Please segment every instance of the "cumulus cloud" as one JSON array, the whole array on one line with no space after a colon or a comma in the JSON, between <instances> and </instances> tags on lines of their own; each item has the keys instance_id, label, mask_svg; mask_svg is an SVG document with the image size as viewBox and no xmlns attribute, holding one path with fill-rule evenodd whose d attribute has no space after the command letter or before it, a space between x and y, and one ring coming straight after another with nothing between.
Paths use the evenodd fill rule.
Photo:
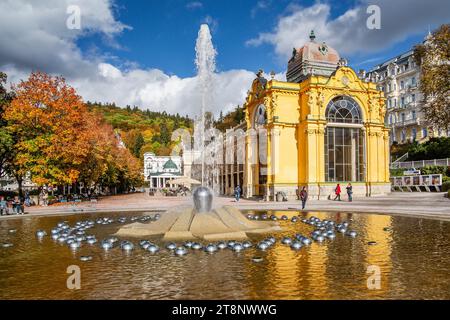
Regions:
<instances>
[{"instance_id":1,"label":"cumulus cloud","mask_svg":"<svg viewBox=\"0 0 450 320\"><path fill-rule=\"evenodd\" d=\"M0 43L5 44L0 47L0 69L8 74L9 80L16 83L21 79L26 79L31 71L39 70L58 75L63 75L85 100L103 102L114 102L119 106L132 105L175 113L196 115L200 113L197 77L181 78L175 75L168 75L157 69L141 69L136 64L128 63L126 68L111 64L105 56L98 52L83 53L76 44L76 40L84 36L96 33L113 40L114 36L130 28L115 19L113 12L114 3L110 0L5 0L0 3ZM206 108L216 113L222 110L227 111L244 101L246 93L254 77L254 73L244 70L231 70L218 73L214 79L215 95L214 104ZM81 12L81 30L71 30L66 27L67 5L78 5ZM204 19L217 28L217 21L210 16Z\"/></svg>"},{"instance_id":2,"label":"cumulus cloud","mask_svg":"<svg viewBox=\"0 0 450 320\"><path fill-rule=\"evenodd\" d=\"M265 43L273 45L279 58L285 60L290 56L293 47L301 47L308 39L309 31L314 29L318 41L325 41L335 48L343 55L381 51L387 47L405 39L409 36L416 34L424 33L424 26L429 25L436 26L442 23L448 23L448 12L450 12L450 2L446 0L432 0L428 1L418 0L360 0L354 7L350 8L341 15L333 18L331 14L331 6L326 3L318 2L308 7L304 7L297 5L290 5L285 14L279 17L276 26L272 31L261 33L255 38L248 40L247 45L258 46ZM366 23L369 16L367 9L369 5L379 5L381 12L381 29L368 29Z\"/></svg>"},{"instance_id":3,"label":"cumulus cloud","mask_svg":"<svg viewBox=\"0 0 450 320\"><path fill-rule=\"evenodd\" d=\"M97 77L88 81L76 80L73 83L76 88L92 101L109 101L124 106L128 104L135 105L153 110L164 110L170 113L188 114L192 116L199 115L201 110L199 85L197 77L181 78L175 75L170 76L157 69L146 70L138 69L122 72L113 66L103 63L99 67ZM232 70L215 74L214 80L214 94L213 105L205 107L217 115L221 110L228 111L245 101L246 92L255 76L252 72L245 70Z\"/></svg>"}]
</instances>

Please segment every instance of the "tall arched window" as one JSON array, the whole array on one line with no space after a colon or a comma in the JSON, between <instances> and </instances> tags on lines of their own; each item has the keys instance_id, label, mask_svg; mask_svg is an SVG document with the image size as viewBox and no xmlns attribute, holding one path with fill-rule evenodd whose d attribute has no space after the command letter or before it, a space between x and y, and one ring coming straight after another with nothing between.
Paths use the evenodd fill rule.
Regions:
<instances>
[{"instance_id":1,"label":"tall arched window","mask_svg":"<svg viewBox=\"0 0 450 320\"><path fill-rule=\"evenodd\" d=\"M325 139L325 175L326 181L338 181L342 182L351 181L364 181L365 163L364 131L362 123L362 115L361 110L357 102L348 96L338 96L330 101L327 107L326 112L327 125Z\"/></svg>"},{"instance_id":2,"label":"tall arched window","mask_svg":"<svg viewBox=\"0 0 450 320\"><path fill-rule=\"evenodd\" d=\"M326 117L328 122L339 123L351 123L360 124L362 123L362 119L359 106L352 98L345 96L342 96L335 98L328 104L326 112Z\"/></svg>"}]
</instances>

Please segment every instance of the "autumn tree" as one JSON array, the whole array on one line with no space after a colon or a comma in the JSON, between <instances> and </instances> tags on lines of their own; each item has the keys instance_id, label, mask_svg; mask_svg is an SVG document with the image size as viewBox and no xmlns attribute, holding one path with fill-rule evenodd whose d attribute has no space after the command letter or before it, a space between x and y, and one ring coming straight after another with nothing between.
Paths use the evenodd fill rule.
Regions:
<instances>
[{"instance_id":1,"label":"autumn tree","mask_svg":"<svg viewBox=\"0 0 450 320\"><path fill-rule=\"evenodd\" d=\"M128 149L129 149L136 158L140 158L141 156L141 150L145 143L144 137L139 129L134 129L127 132L123 135L123 140Z\"/></svg>"},{"instance_id":2,"label":"autumn tree","mask_svg":"<svg viewBox=\"0 0 450 320\"><path fill-rule=\"evenodd\" d=\"M445 24L431 34L424 43L415 47L414 54L416 62L421 66L420 89L424 96L424 103L422 109L427 122L438 128L446 130L450 127L450 24Z\"/></svg>"},{"instance_id":3,"label":"autumn tree","mask_svg":"<svg viewBox=\"0 0 450 320\"><path fill-rule=\"evenodd\" d=\"M23 177L30 172L33 181L39 185L72 183L77 180L80 174L80 165L86 160L88 137L85 125L85 119L87 110L80 96L78 96L73 88L67 85L64 79L60 77L53 77L41 72L36 72L31 74L27 81L22 81L18 86L14 87L15 96L10 105L4 112L4 118L8 123L7 128L10 133L18 138L14 146L18 150L13 160L17 168L17 174Z\"/></svg>"}]
</instances>

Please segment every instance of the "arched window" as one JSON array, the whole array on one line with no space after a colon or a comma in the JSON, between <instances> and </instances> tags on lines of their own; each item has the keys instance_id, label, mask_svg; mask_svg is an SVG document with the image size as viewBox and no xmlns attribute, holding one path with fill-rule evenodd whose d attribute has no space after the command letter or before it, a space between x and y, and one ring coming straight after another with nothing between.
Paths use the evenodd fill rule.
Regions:
<instances>
[{"instance_id":1,"label":"arched window","mask_svg":"<svg viewBox=\"0 0 450 320\"><path fill-rule=\"evenodd\" d=\"M258 106L255 112L254 121L255 128L266 124L266 110L264 105L262 104Z\"/></svg>"},{"instance_id":2,"label":"arched window","mask_svg":"<svg viewBox=\"0 0 450 320\"><path fill-rule=\"evenodd\" d=\"M327 107L326 112L326 117L328 122L341 123L354 123L358 124L362 123L362 118L359 106L352 98L345 96L339 96L330 101Z\"/></svg>"},{"instance_id":3,"label":"arched window","mask_svg":"<svg viewBox=\"0 0 450 320\"><path fill-rule=\"evenodd\" d=\"M340 96L333 99L328 105L326 111L326 116L327 122L325 138L325 177L326 181L346 182L351 181L364 181L365 165L365 156L364 131L362 123L362 115L360 107L352 98L345 96Z\"/></svg>"}]
</instances>

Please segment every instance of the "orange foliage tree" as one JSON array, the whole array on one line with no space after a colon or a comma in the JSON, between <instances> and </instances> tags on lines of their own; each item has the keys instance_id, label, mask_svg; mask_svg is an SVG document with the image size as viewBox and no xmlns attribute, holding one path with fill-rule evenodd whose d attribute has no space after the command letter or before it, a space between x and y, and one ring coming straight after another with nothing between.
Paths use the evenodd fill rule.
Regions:
<instances>
[{"instance_id":1,"label":"orange foliage tree","mask_svg":"<svg viewBox=\"0 0 450 320\"><path fill-rule=\"evenodd\" d=\"M18 172L23 176L30 173L34 182L38 185L72 183L77 179L80 173L79 168L86 158L87 154L87 133L84 129L87 110L80 96L76 94L75 90L66 84L64 79L60 77L52 77L44 73L37 72L31 74L27 81L22 81L18 86L14 88L15 96L9 107L5 110L4 117L8 124L8 130L19 139L16 144L17 152L15 162L18 167Z\"/></svg>"},{"instance_id":2,"label":"orange foliage tree","mask_svg":"<svg viewBox=\"0 0 450 320\"><path fill-rule=\"evenodd\" d=\"M33 181L39 185L55 185L70 184L78 181L89 187L100 184L109 186L120 185L123 189L133 186L139 186L142 182L142 172L140 163L128 150L119 146L112 127L105 123L102 116L93 112L89 112L81 97L60 77L53 77L41 72L31 73L28 81L23 81L14 89L15 97L9 106L5 109L4 118L7 122L7 130L13 135L18 138L14 147L17 151L14 160L18 173L23 176L29 173Z\"/></svg>"}]
</instances>

